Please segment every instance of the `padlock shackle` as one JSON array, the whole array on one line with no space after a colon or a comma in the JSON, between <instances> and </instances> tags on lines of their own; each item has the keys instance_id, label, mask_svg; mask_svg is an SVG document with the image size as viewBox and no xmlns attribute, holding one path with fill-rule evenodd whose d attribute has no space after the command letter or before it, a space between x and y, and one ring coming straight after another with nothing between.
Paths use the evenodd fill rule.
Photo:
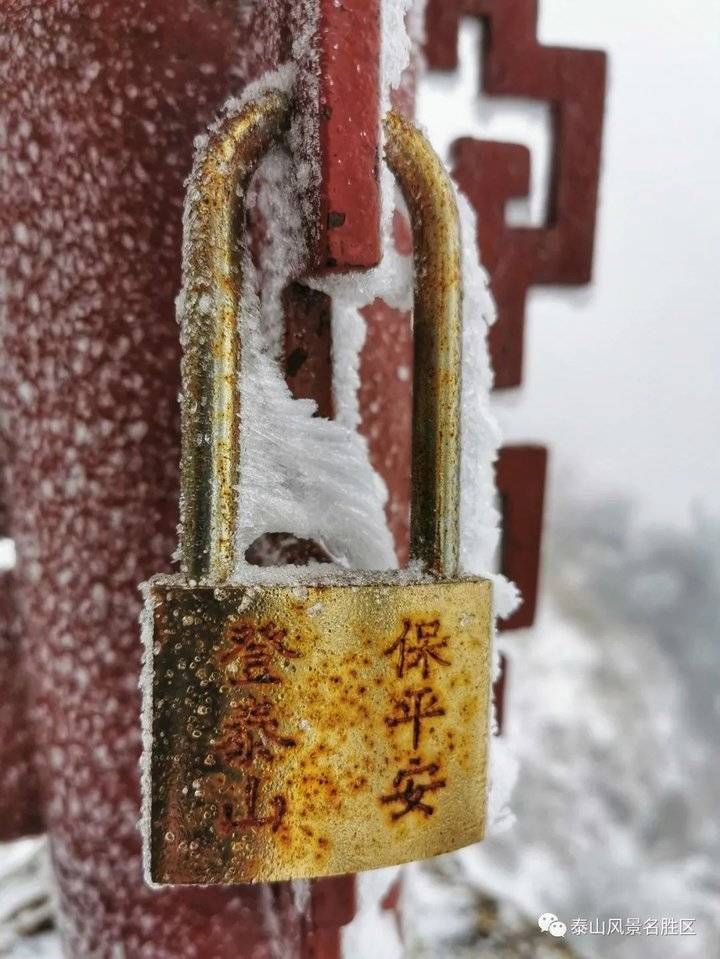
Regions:
<instances>
[{"instance_id":1,"label":"padlock shackle","mask_svg":"<svg viewBox=\"0 0 720 959\"><path fill-rule=\"evenodd\" d=\"M384 120L386 160L403 193L412 224L415 268L413 320L414 355L410 556L429 571L450 578L458 574L460 529L459 521L460 493L462 332L462 282L460 226L454 188L447 171L425 136L406 118L391 110Z\"/></svg>"},{"instance_id":2,"label":"padlock shackle","mask_svg":"<svg viewBox=\"0 0 720 959\"><path fill-rule=\"evenodd\" d=\"M179 308L182 344L180 553L183 573L191 579L226 580L235 567L235 533L238 507L240 404L237 374L242 360L238 313L243 293L243 267L249 254L245 240L246 195L249 182L261 159L289 126L292 100L282 92L271 90L219 124L196 161L189 181L184 219L183 292Z\"/></svg>"},{"instance_id":3,"label":"padlock shackle","mask_svg":"<svg viewBox=\"0 0 720 959\"><path fill-rule=\"evenodd\" d=\"M184 224L183 293L179 307L184 352L182 361L181 552L183 574L192 579L222 582L232 574L235 564L235 534L238 506L240 419L238 377L241 361L239 313L243 292L242 268L249 255L245 239L245 202L248 183L260 160L288 128L292 109L288 95L271 90L219 125L195 164L189 184ZM405 197L413 226L415 270L414 315L414 370L411 523L411 557L433 573L453 578L458 572L459 538L460 403L462 340L462 291L460 229L454 191L447 172L425 137L407 120L392 110L384 119L386 159Z\"/></svg>"}]
</instances>

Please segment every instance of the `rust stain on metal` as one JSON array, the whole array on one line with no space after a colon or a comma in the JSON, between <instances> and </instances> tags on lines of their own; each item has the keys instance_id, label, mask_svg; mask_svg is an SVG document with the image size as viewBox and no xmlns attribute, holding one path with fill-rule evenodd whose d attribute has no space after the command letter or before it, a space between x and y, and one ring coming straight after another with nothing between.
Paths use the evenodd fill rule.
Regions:
<instances>
[{"instance_id":1,"label":"rust stain on metal","mask_svg":"<svg viewBox=\"0 0 720 959\"><path fill-rule=\"evenodd\" d=\"M229 883L345 873L424 858L483 838L489 689L490 583L481 580L398 585L383 581L341 585L212 588L179 586L173 578L154 584L149 595L154 621L152 852L152 878L159 883Z\"/></svg>"},{"instance_id":2,"label":"rust stain on metal","mask_svg":"<svg viewBox=\"0 0 720 959\"><path fill-rule=\"evenodd\" d=\"M457 569L458 551L457 519L459 512L459 450L462 286L461 279L459 222L453 189L442 164L421 133L402 115L392 111L385 120L387 162L401 186L413 227L415 268L415 287L413 321L414 351L413 431L411 511L411 555L423 560L430 568L453 576Z\"/></svg>"},{"instance_id":3,"label":"rust stain on metal","mask_svg":"<svg viewBox=\"0 0 720 959\"><path fill-rule=\"evenodd\" d=\"M218 128L193 174L186 217L184 333L181 576L155 578L147 588L148 658L152 677L150 778L143 795L151 835L146 849L152 879L158 883L230 883L334 875L424 858L480 840L484 830L493 588L487 580L457 578L459 531L461 288L459 226L453 191L440 161L420 133L396 113L386 117L387 157L409 205L415 241L415 367L411 554L423 574L332 573L295 584L231 582L241 430L235 381L241 361L243 231L245 186L260 157L286 128L291 108L287 97L272 91Z\"/></svg>"},{"instance_id":4,"label":"rust stain on metal","mask_svg":"<svg viewBox=\"0 0 720 959\"><path fill-rule=\"evenodd\" d=\"M237 247L238 237L244 235L245 188L262 157L287 128L291 113L290 99L284 94L274 90L222 124L211 136L207 149L194 169L189 182L189 209L183 266L184 308L182 323L186 343L182 363L181 553L184 571L195 579L205 575L228 576L234 566L233 535L237 510L237 474L239 431L239 398L235 380L240 360L240 338L236 321L242 286L242 254Z\"/></svg>"}]
</instances>

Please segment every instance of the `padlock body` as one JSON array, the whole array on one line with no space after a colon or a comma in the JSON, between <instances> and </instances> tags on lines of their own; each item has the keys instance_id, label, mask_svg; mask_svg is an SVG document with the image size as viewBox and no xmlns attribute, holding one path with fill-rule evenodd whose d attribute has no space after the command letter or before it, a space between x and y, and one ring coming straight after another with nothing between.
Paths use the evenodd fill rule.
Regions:
<instances>
[{"instance_id":1,"label":"padlock body","mask_svg":"<svg viewBox=\"0 0 720 959\"><path fill-rule=\"evenodd\" d=\"M146 642L144 816L146 871L152 884L225 884L316 877L366 870L434 856L481 840L484 832L491 676L492 588L488 580L400 582L400 577L369 577L355 581L291 585L191 586L178 577L155 578L146 588L145 635Z\"/></svg>"}]
</instances>

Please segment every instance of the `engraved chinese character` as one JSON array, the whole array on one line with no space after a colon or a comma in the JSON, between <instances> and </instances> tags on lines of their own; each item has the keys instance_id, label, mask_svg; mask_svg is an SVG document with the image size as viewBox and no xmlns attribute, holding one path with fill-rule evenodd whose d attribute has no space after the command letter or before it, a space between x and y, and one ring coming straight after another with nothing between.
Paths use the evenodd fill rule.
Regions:
<instances>
[{"instance_id":1,"label":"engraved chinese character","mask_svg":"<svg viewBox=\"0 0 720 959\"><path fill-rule=\"evenodd\" d=\"M429 676L431 661L447 667L451 663L441 655L441 651L448 647L448 636L440 636L440 620L414 622L406 618L401 635L384 651L384 655L397 654L396 668L397 676L401 679L409 669L420 668L425 679Z\"/></svg>"},{"instance_id":2,"label":"engraved chinese character","mask_svg":"<svg viewBox=\"0 0 720 959\"><path fill-rule=\"evenodd\" d=\"M394 714L385 718L386 724L391 728L410 723L412 724L413 740L413 749L416 750L420 741L423 720L445 715L445 709L440 706L437 696L430 687L425 687L419 690L406 690L401 698L393 702Z\"/></svg>"},{"instance_id":3,"label":"engraved chinese character","mask_svg":"<svg viewBox=\"0 0 720 959\"><path fill-rule=\"evenodd\" d=\"M634 935L641 935L642 931L642 923L639 917L626 918L625 927L625 935L631 936Z\"/></svg>"},{"instance_id":4,"label":"engraved chinese character","mask_svg":"<svg viewBox=\"0 0 720 959\"><path fill-rule=\"evenodd\" d=\"M225 638L230 640L232 645L219 658L220 666L232 666L235 672L229 678L233 685L281 683L283 678L274 671L273 662L279 655L290 659L299 658L301 654L287 645L287 630L278 628L272 621L259 628L256 623L240 622L230 622L225 631Z\"/></svg>"},{"instance_id":5,"label":"engraved chinese character","mask_svg":"<svg viewBox=\"0 0 720 959\"><path fill-rule=\"evenodd\" d=\"M662 917L661 920L660 935L665 936L675 936L680 935L681 927L680 921L674 918L666 917Z\"/></svg>"},{"instance_id":6,"label":"engraved chinese character","mask_svg":"<svg viewBox=\"0 0 720 959\"><path fill-rule=\"evenodd\" d=\"M623 920L620 918L610 918L608 921L607 931L607 935L611 935L616 934L623 935L624 931L623 924Z\"/></svg>"},{"instance_id":7,"label":"engraved chinese character","mask_svg":"<svg viewBox=\"0 0 720 959\"><path fill-rule=\"evenodd\" d=\"M681 925L680 935L697 935L695 928L695 924L696 920L694 919L680 919Z\"/></svg>"},{"instance_id":8,"label":"engraved chinese character","mask_svg":"<svg viewBox=\"0 0 720 959\"><path fill-rule=\"evenodd\" d=\"M426 794L438 791L446 786L446 779L433 779L440 770L440 766L435 762L424 765L419 757L409 759L409 769L401 769L395 777L392 784L395 791L388 795L382 796L380 800L382 804L398 804L403 807L392 813L392 820L396 821L411 812L417 812L427 817L433 814L435 808L424 801ZM420 776L429 780L424 782L420 781Z\"/></svg>"},{"instance_id":9,"label":"engraved chinese character","mask_svg":"<svg viewBox=\"0 0 720 959\"><path fill-rule=\"evenodd\" d=\"M570 933L573 935L584 935L588 933L590 924L588 919L579 917L571 921L570 928Z\"/></svg>"},{"instance_id":10,"label":"engraved chinese character","mask_svg":"<svg viewBox=\"0 0 720 959\"><path fill-rule=\"evenodd\" d=\"M273 797L271 804L271 813L265 817L258 814L258 796L260 784L260 779L256 777L250 777L245 783L245 816L237 817L235 813L235 805L232 801L224 800L219 804L219 812L216 826L221 835L228 835L238 829L270 827L274 833L279 829L287 811L287 803L284 797L280 795Z\"/></svg>"},{"instance_id":11,"label":"engraved chinese character","mask_svg":"<svg viewBox=\"0 0 720 959\"><path fill-rule=\"evenodd\" d=\"M235 768L246 766L257 756L270 762L274 757L274 747L280 746L286 748L296 745L295 740L279 735L279 723L273 715L273 705L266 700L260 701L251 696L245 699L235 707L224 722L222 730L223 735L217 742L215 748L216 753L225 764Z\"/></svg>"}]
</instances>

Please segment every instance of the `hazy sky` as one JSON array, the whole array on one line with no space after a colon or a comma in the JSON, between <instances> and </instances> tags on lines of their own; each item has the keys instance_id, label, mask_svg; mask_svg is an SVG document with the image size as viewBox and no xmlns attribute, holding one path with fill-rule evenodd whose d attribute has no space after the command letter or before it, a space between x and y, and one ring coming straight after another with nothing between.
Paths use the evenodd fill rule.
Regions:
<instances>
[{"instance_id":1,"label":"hazy sky","mask_svg":"<svg viewBox=\"0 0 720 959\"><path fill-rule=\"evenodd\" d=\"M720 0L604 0L542 0L540 34L543 42L602 48L609 53L609 79L594 284L587 289L536 289L529 297L525 386L497 403L508 438L547 442L553 454L553 470L571 467L590 494L614 489L635 494L647 519L684 524L695 503L720 516L720 454L716 451L720 402L720 255ZM526 102L476 99L478 25L466 20L462 40L463 71L449 79L425 81L421 90L420 117L440 149L461 133L525 142L532 150L535 190L528 209L512 211L535 223L542 220L549 148L546 107Z\"/></svg>"}]
</instances>

